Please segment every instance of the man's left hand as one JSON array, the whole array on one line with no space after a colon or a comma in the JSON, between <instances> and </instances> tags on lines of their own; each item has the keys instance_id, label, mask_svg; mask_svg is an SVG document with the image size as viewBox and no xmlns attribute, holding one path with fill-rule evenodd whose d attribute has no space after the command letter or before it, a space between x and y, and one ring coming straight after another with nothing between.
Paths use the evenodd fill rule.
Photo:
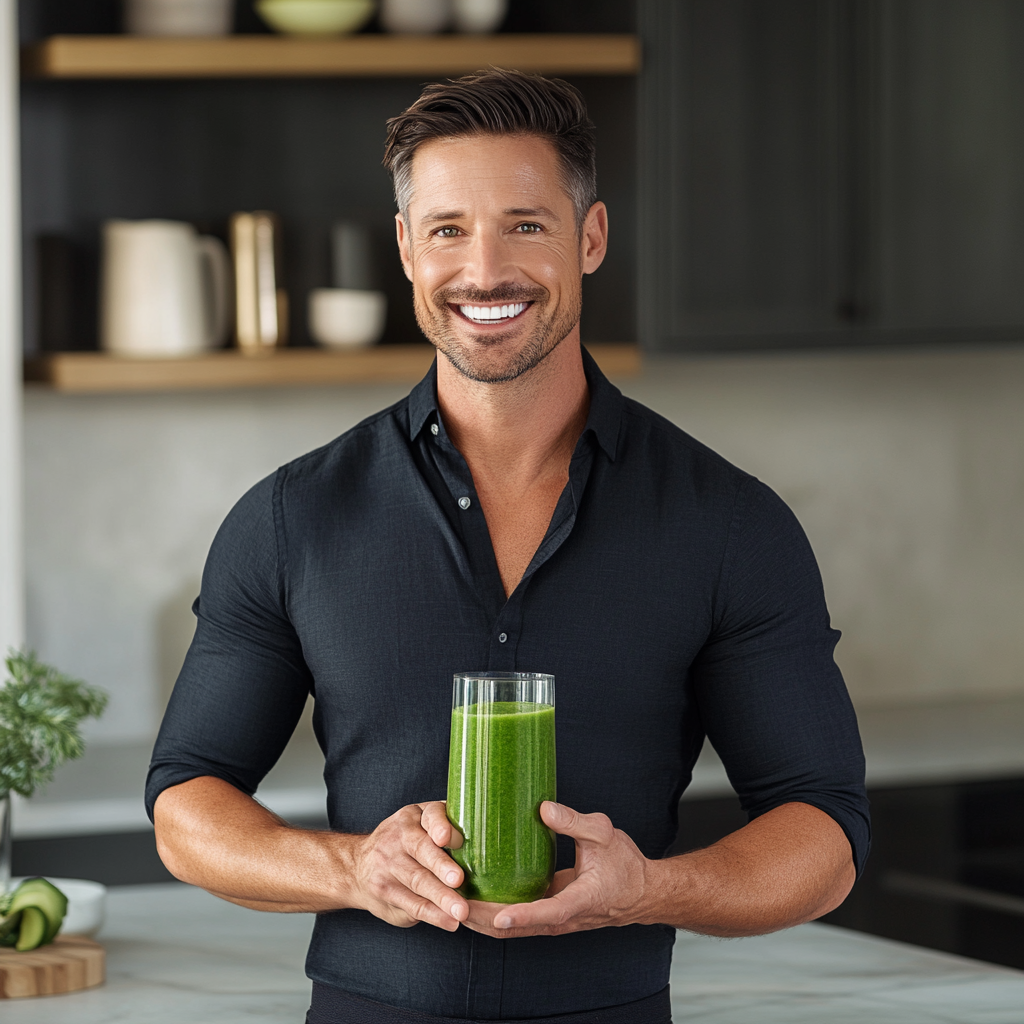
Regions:
<instances>
[{"instance_id":1,"label":"man's left hand","mask_svg":"<svg viewBox=\"0 0 1024 1024\"><path fill-rule=\"evenodd\" d=\"M615 828L607 815L601 813L583 814L558 803L544 802L540 809L541 819L557 833L573 837L576 845L576 867L557 872L545 897L532 903L508 905L469 900L469 918L462 923L474 931L500 938L563 934L585 930L636 923L641 920L641 908L650 894L649 863L626 833Z\"/></svg>"}]
</instances>

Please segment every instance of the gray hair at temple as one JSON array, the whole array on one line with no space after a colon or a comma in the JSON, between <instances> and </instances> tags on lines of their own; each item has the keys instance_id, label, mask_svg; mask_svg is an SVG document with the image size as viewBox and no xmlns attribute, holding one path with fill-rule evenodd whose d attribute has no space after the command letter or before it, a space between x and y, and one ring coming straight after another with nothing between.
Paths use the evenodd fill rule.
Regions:
<instances>
[{"instance_id":1,"label":"gray hair at temple","mask_svg":"<svg viewBox=\"0 0 1024 1024\"><path fill-rule=\"evenodd\" d=\"M397 205L406 221L412 193L412 162L417 147L430 140L478 135L527 135L545 138L553 144L559 159L563 188L573 203L577 232L581 229L589 209L596 200L596 133L579 90L565 81L510 70L490 69L454 80L428 84L410 108L387 121L387 138L383 163L392 177Z\"/></svg>"}]
</instances>

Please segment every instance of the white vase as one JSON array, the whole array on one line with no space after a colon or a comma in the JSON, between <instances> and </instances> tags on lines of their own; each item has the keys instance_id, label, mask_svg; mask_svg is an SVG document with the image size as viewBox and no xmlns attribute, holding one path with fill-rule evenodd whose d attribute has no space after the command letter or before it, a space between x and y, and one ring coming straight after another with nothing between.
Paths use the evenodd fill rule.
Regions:
<instances>
[{"instance_id":1,"label":"white vase","mask_svg":"<svg viewBox=\"0 0 1024 1024\"><path fill-rule=\"evenodd\" d=\"M451 16L450 0L382 0L380 11L380 20L382 25L388 32L404 34L432 34L442 31L449 23Z\"/></svg>"},{"instance_id":2,"label":"white vase","mask_svg":"<svg viewBox=\"0 0 1024 1024\"><path fill-rule=\"evenodd\" d=\"M490 33L498 28L507 14L507 0L452 0L454 25L457 31L464 33Z\"/></svg>"}]
</instances>

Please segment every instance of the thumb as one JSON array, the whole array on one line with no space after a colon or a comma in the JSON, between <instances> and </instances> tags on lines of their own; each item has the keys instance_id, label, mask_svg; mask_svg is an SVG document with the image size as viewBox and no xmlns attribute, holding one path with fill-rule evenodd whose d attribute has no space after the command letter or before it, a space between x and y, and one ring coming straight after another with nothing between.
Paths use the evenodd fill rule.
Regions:
<instances>
[{"instance_id":1,"label":"thumb","mask_svg":"<svg viewBox=\"0 0 1024 1024\"><path fill-rule=\"evenodd\" d=\"M541 804L540 812L542 820L557 833L567 835L579 841L586 841L598 843L609 843L614 835L614 827L607 815L600 813L582 814L571 808L551 801L546 801Z\"/></svg>"},{"instance_id":2,"label":"thumb","mask_svg":"<svg viewBox=\"0 0 1024 1024\"><path fill-rule=\"evenodd\" d=\"M553 801L543 801L540 807L540 815L543 822L558 833L569 834L567 830L572 827L573 819L580 817L574 810Z\"/></svg>"}]
</instances>

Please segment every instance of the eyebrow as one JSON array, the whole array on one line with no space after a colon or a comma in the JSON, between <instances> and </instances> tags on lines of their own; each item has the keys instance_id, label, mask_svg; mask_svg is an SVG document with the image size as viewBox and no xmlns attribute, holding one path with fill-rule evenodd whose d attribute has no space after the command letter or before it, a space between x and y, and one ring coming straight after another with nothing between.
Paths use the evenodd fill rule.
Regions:
<instances>
[{"instance_id":1,"label":"eyebrow","mask_svg":"<svg viewBox=\"0 0 1024 1024\"><path fill-rule=\"evenodd\" d=\"M542 206L530 208L507 208L504 213L511 216L546 216L560 222L560 218L549 208Z\"/></svg>"},{"instance_id":2,"label":"eyebrow","mask_svg":"<svg viewBox=\"0 0 1024 1024\"><path fill-rule=\"evenodd\" d=\"M502 212L508 216L546 216L560 223L560 218L553 211L546 207L541 206L537 207L523 207L507 208ZM453 209L447 210L430 211L421 218L421 223L434 223L446 221L457 220L465 216L465 211Z\"/></svg>"},{"instance_id":3,"label":"eyebrow","mask_svg":"<svg viewBox=\"0 0 1024 1024\"><path fill-rule=\"evenodd\" d=\"M436 222L450 220L456 220L465 216L464 211L454 210L442 210L440 211L433 211L426 214L421 218L421 222Z\"/></svg>"}]
</instances>

